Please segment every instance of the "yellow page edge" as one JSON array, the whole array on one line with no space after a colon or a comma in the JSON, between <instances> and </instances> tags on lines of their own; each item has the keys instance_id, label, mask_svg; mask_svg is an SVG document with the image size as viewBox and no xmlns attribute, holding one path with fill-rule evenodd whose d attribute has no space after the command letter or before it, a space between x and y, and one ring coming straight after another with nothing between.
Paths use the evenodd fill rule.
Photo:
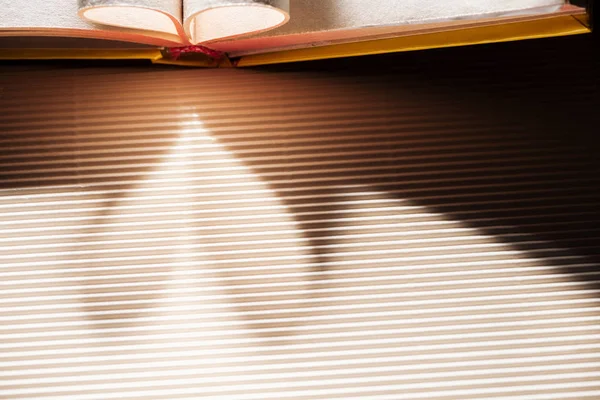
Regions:
<instances>
[{"instance_id":1,"label":"yellow page edge","mask_svg":"<svg viewBox=\"0 0 600 400\"><path fill-rule=\"evenodd\" d=\"M283 51L246 56L239 59L234 65L226 57L222 60L174 60L165 58L162 49L0 49L0 60L87 60L99 59L114 60L124 59L135 60L149 60L154 63L192 67L214 67L229 68L233 66L243 67L345 57L388 53L479 44L581 34L590 32L587 14L568 16L559 16L537 20L517 22L415 35L384 39Z\"/></svg>"},{"instance_id":2,"label":"yellow page edge","mask_svg":"<svg viewBox=\"0 0 600 400\"><path fill-rule=\"evenodd\" d=\"M588 16L582 13L581 15L566 15L534 20L508 23L423 34L419 34L392 38L307 48L244 56L239 59L235 65L239 67L246 67L293 62L378 54L460 46L489 43L515 41L519 40L562 36L589 33Z\"/></svg>"},{"instance_id":3,"label":"yellow page edge","mask_svg":"<svg viewBox=\"0 0 600 400\"><path fill-rule=\"evenodd\" d=\"M77 59L83 60L88 59L134 59L157 60L163 57L160 49L66 49L33 49L0 49L0 60L30 60Z\"/></svg>"},{"instance_id":4,"label":"yellow page edge","mask_svg":"<svg viewBox=\"0 0 600 400\"><path fill-rule=\"evenodd\" d=\"M194 67L231 67L231 62L227 59L219 60L205 59L192 61L183 59L179 60L175 60L164 57L164 53L160 48L146 49L34 49L0 49L0 60L148 60L156 64L163 64Z\"/></svg>"}]
</instances>

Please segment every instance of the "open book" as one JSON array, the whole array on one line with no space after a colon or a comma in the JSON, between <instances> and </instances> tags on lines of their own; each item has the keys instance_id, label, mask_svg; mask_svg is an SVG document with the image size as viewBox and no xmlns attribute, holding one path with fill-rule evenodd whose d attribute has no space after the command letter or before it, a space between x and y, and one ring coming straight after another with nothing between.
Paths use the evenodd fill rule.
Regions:
<instances>
[{"instance_id":1,"label":"open book","mask_svg":"<svg viewBox=\"0 0 600 400\"><path fill-rule=\"evenodd\" d=\"M123 43L134 43L161 48L169 48L196 45L235 57L385 39L528 21L538 21L552 17L571 17L585 14L585 10L561 0L298 0L23 0L0 0L0 48L15 47L15 37L19 39L16 46L32 48L94 47L98 44L67 41L60 38L80 38L113 41L107 47L123 48Z\"/></svg>"}]
</instances>

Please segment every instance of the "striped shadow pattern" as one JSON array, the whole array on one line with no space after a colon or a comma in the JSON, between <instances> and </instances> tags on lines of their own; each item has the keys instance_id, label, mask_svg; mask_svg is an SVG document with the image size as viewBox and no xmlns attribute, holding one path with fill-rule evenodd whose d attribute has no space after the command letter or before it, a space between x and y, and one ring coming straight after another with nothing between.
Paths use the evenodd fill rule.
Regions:
<instances>
[{"instance_id":1,"label":"striped shadow pattern","mask_svg":"<svg viewBox=\"0 0 600 400\"><path fill-rule=\"evenodd\" d=\"M548 112L542 121L532 105L513 103L526 91L546 94L546 87L527 74L501 90L493 77L474 74L428 76L435 66L415 69L389 66L380 71L219 70L3 67L2 82L0 173L0 397L8 399L375 399L600 399L600 302L598 298L598 163L586 142L573 141L578 129L565 134L561 117ZM597 94L580 78L555 87L574 114ZM559 67L539 67L549 74Z\"/></svg>"}]
</instances>

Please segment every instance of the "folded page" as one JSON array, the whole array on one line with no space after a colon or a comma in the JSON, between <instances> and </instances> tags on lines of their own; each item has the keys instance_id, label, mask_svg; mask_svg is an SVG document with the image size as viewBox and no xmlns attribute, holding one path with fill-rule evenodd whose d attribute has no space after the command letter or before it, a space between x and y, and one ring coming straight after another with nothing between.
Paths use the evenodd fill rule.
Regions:
<instances>
[{"instance_id":1,"label":"folded page","mask_svg":"<svg viewBox=\"0 0 600 400\"><path fill-rule=\"evenodd\" d=\"M155 31L181 36L183 36L182 23L181 19L182 15L182 9L181 0L79 0L79 15L84 18L92 22L119 27Z\"/></svg>"},{"instance_id":2,"label":"folded page","mask_svg":"<svg viewBox=\"0 0 600 400\"><path fill-rule=\"evenodd\" d=\"M281 26L289 20L289 0L183 0L184 12L185 30L190 40L193 44L223 39L231 39L252 33L260 33Z\"/></svg>"},{"instance_id":3,"label":"folded page","mask_svg":"<svg viewBox=\"0 0 600 400\"><path fill-rule=\"evenodd\" d=\"M26 1L0 0L0 36L39 36L72 37L118 40L162 46L174 46L182 43L181 35L172 33L170 29L159 31L140 30L141 26L127 25L116 27L105 25L96 25L90 22L91 18L82 19L78 15L79 8L77 0L30 0ZM153 3L160 3L160 9L164 11L167 1L157 0ZM179 15L175 9L173 16L181 15L181 5L179 0L168 0L179 4ZM99 4L101 1L93 1L89 3Z\"/></svg>"}]
</instances>

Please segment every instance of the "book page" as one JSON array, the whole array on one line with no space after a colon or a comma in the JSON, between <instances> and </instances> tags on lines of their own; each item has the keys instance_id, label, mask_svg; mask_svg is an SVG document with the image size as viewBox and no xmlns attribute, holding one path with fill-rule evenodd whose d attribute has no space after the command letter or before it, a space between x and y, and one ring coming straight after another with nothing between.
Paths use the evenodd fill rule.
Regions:
<instances>
[{"instance_id":1,"label":"book page","mask_svg":"<svg viewBox=\"0 0 600 400\"><path fill-rule=\"evenodd\" d=\"M253 33L261 33L283 25L289 20L289 0L183 0L184 12L185 30L190 40L193 44L223 39L230 39Z\"/></svg>"},{"instance_id":2,"label":"book page","mask_svg":"<svg viewBox=\"0 0 600 400\"><path fill-rule=\"evenodd\" d=\"M182 7L181 0L79 0L79 15L83 18L95 23L127 28L156 31L176 35L183 37L184 35L182 27Z\"/></svg>"},{"instance_id":3,"label":"book page","mask_svg":"<svg viewBox=\"0 0 600 400\"><path fill-rule=\"evenodd\" d=\"M167 30L160 32L137 29L133 26L125 27L113 27L105 25L96 25L81 18L78 14L79 9L77 0L30 0L26 1L0 0L0 36L37 36L70 37L105 39L133 42L158 46L168 46L181 45L182 41L180 36ZM162 8L164 10L167 2L161 0ZM179 3L179 0L171 0L175 3Z\"/></svg>"},{"instance_id":4,"label":"book page","mask_svg":"<svg viewBox=\"0 0 600 400\"><path fill-rule=\"evenodd\" d=\"M21 2L10 0L0 0L0 8L1 12L0 23L0 29L40 29L65 28L89 30L94 28L77 17L77 2L73 0L32 0Z\"/></svg>"},{"instance_id":5,"label":"book page","mask_svg":"<svg viewBox=\"0 0 600 400\"><path fill-rule=\"evenodd\" d=\"M550 13L558 10L565 4L565 0L450 0L442 2L438 0L370 0L367 5L364 0L304 0L291 2L290 10L291 19L289 23L277 29L237 41L222 42L213 45L220 50L240 54L246 54L272 48L301 47L318 43L322 44L333 41L351 41L370 36L390 34L415 30L427 25L453 24L458 25L483 19Z\"/></svg>"},{"instance_id":6,"label":"book page","mask_svg":"<svg viewBox=\"0 0 600 400\"><path fill-rule=\"evenodd\" d=\"M231 39L244 35L263 32L281 26L289 20L289 0L183 0L110 0L31 0L23 3L10 0L0 0L0 7L2 14L0 20L0 36L49 36L99 38L130 41L163 46L173 46L211 42L215 40Z\"/></svg>"}]
</instances>

